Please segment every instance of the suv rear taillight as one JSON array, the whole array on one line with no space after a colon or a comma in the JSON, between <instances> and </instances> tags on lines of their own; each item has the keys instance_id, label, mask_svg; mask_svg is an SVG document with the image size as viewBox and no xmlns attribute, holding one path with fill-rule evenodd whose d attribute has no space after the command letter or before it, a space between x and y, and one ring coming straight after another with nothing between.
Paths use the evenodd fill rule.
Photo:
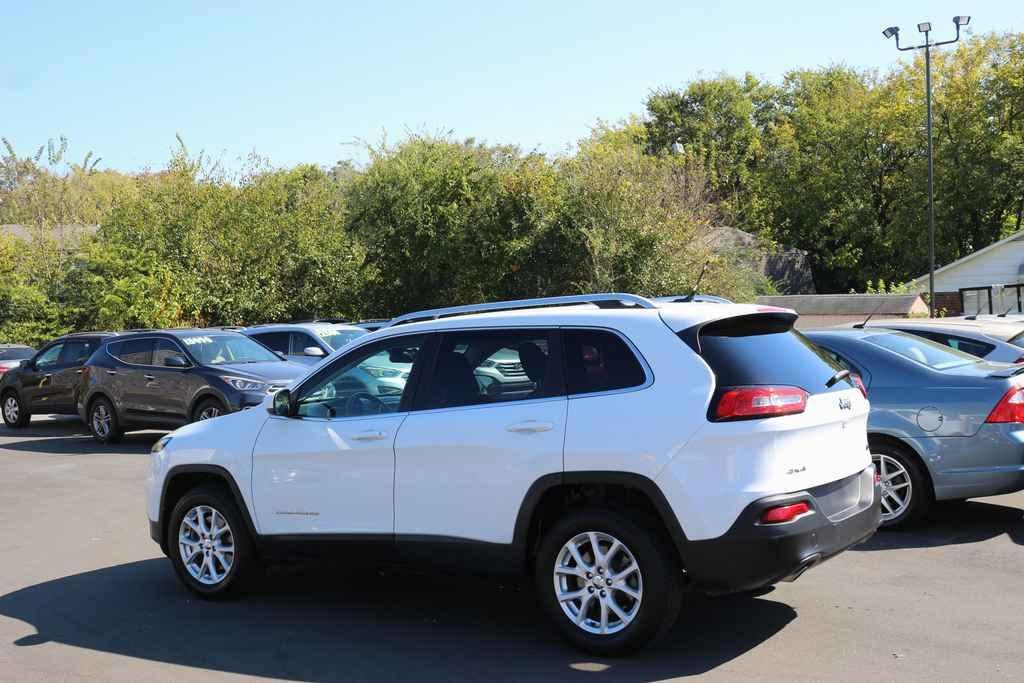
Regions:
<instances>
[{"instance_id":1,"label":"suv rear taillight","mask_svg":"<svg viewBox=\"0 0 1024 683\"><path fill-rule=\"evenodd\" d=\"M805 410L808 393L801 388L788 386L750 386L727 389L720 397L715 412L715 419L720 420L730 420L780 416L801 413Z\"/></svg>"},{"instance_id":2,"label":"suv rear taillight","mask_svg":"<svg viewBox=\"0 0 1024 683\"><path fill-rule=\"evenodd\" d=\"M986 419L986 423L1024 423L1024 388L1020 387L1013 387L1006 392Z\"/></svg>"},{"instance_id":3,"label":"suv rear taillight","mask_svg":"<svg viewBox=\"0 0 1024 683\"><path fill-rule=\"evenodd\" d=\"M801 502L770 508L761 513L760 520L760 524L778 524L787 523L793 521L797 518L810 512L810 508L808 502Z\"/></svg>"},{"instance_id":4,"label":"suv rear taillight","mask_svg":"<svg viewBox=\"0 0 1024 683\"><path fill-rule=\"evenodd\" d=\"M850 378L861 392L864 397L867 398L868 394L866 386L864 383L862 378L859 374L851 373Z\"/></svg>"}]
</instances>

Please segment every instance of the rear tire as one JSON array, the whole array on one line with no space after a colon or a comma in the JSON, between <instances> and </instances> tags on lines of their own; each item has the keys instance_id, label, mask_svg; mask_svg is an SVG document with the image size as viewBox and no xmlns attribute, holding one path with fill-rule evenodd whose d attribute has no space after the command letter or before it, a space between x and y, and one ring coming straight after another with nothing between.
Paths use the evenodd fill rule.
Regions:
<instances>
[{"instance_id":1,"label":"rear tire","mask_svg":"<svg viewBox=\"0 0 1024 683\"><path fill-rule=\"evenodd\" d=\"M177 501L169 517L166 531L168 556L180 580L195 594L205 599L215 600L229 597L237 593L254 573L257 564L252 542L243 518L233 498L220 487L204 484L192 488Z\"/></svg>"},{"instance_id":2,"label":"rear tire","mask_svg":"<svg viewBox=\"0 0 1024 683\"><path fill-rule=\"evenodd\" d=\"M102 396L91 401L87 415L87 425L95 440L100 443L105 444L115 443L121 439L124 433L117 414L111 402Z\"/></svg>"},{"instance_id":3,"label":"rear tire","mask_svg":"<svg viewBox=\"0 0 1024 683\"><path fill-rule=\"evenodd\" d=\"M4 423L11 428L21 428L27 426L31 419L31 414L20 400L17 394L13 391L6 391L0 399L0 412L2 412Z\"/></svg>"},{"instance_id":4,"label":"rear tire","mask_svg":"<svg viewBox=\"0 0 1024 683\"><path fill-rule=\"evenodd\" d=\"M909 527L924 518L934 502L934 492L919 460L902 448L882 443L871 443L870 448L873 462L882 479L882 516L881 529L897 529Z\"/></svg>"},{"instance_id":5,"label":"rear tire","mask_svg":"<svg viewBox=\"0 0 1024 683\"><path fill-rule=\"evenodd\" d=\"M594 655L612 657L631 653L664 635L675 624L682 600L682 572L671 543L654 531L660 525L646 517L607 508L594 507L569 512L544 535L535 559L534 579L542 606L562 636L578 649ZM599 553L593 551L595 540Z\"/></svg>"}]
</instances>

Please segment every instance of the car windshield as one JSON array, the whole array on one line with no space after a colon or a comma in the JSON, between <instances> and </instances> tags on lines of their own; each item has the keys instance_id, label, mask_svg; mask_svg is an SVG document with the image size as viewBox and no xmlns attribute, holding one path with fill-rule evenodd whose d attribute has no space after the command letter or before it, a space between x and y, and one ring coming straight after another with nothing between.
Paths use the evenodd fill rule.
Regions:
<instances>
[{"instance_id":1,"label":"car windshield","mask_svg":"<svg viewBox=\"0 0 1024 683\"><path fill-rule=\"evenodd\" d=\"M865 337L865 341L880 347L885 348L918 363L937 370L941 370L976 363L979 359L966 353L931 341L920 337L900 332L876 334Z\"/></svg>"},{"instance_id":2,"label":"car windshield","mask_svg":"<svg viewBox=\"0 0 1024 683\"><path fill-rule=\"evenodd\" d=\"M279 361L283 362L281 358L262 345L241 334L197 334L181 337L181 340L199 363L205 365L214 365Z\"/></svg>"},{"instance_id":3,"label":"car windshield","mask_svg":"<svg viewBox=\"0 0 1024 683\"><path fill-rule=\"evenodd\" d=\"M354 339L368 333L363 330L323 330L318 333L321 339L327 343L333 350L338 350Z\"/></svg>"},{"instance_id":4,"label":"car windshield","mask_svg":"<svg viewBox=\"0 0 1024 683\"><path fill-rule=\"evenodd\" d=\"M12 348L0 348L0 360L18 360L30 358L35 354L34 350L27 347L16 347Z\"/></svg>"}]
</instances>

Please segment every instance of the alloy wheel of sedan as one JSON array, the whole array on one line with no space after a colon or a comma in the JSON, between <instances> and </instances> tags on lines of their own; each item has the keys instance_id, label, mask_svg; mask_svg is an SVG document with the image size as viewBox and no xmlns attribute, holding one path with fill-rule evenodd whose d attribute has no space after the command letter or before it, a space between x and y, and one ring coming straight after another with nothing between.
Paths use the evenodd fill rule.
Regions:
<instances>
[{"instance_id":1,"label":"alloy wheel of sedan","mask_svg":"<svg viewBox=\"0 0 1024 683\"><path fill-rule=\"evenodd\" d=\"M602 532L588 531L577 535L564 544L556 557L553 578L556 597L563 612L576 626L588 633L602 635L613 634L623 630L633 622L639 612L643 595L643 581L639 565L629 548L615 537Z\"/></svg>"},{"instance_id":2,"label":"alloy wheel of sedan","mask_svg":"<svg viewBox=\"0 0 1024 683\"><path fill-rule=\"evenodd\" d=\"M233 566L235 553L234 536L226 518L213 507L206 505L199 505L190 509L182 519L178 533L179 551L184 567L194 579L207 586L217 585L228 576Z\"/></svg>"},{"instance_id":3,"label":"alloy wheel of sedan","mask_svg":"<svg viewBox=\"0 0 1024 683\"><path fill-rule=\"evenodd\" d=\"M20 407L16 398L12 395L7 397L4 402L3 407L4 415L8 423L13 424L19 421Z\"/></svg>"},{"instance_id":4,"label":"alloy wheel of sedan","mask_svg":"<svg viewBox=\"0 0 1024 683\"><path fill-rule=\"evenodd\" d=\"M898 518L906 512L912 503L913 489L912 481L908 471L898 460L889 455L876 453L872 455L872 460L880 477L881 489L881 521L885 523Z\"/></svg>"},{"instance_id":5,"label":"alloy wheel of sedan","mask_svg":"<svg viewBox=\"0 0 1024 683\"><path fill-rule=\"evenodd\" d=\"M92 416L91 423L94 434L101 438L107 437L111 429L111 415L105 403L99 401L92 412Z\"/></svg>"}]
</instances>

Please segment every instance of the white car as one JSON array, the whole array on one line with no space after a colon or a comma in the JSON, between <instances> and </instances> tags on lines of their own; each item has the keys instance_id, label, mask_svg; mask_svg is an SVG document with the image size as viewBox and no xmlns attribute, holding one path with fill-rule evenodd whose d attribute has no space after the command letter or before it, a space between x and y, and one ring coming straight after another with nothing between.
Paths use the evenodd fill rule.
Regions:
<instances>
[{"instance_id":1,"label":"white car","mask_svg":"<svg viewBox=\"0 0 1024 683\"><path fill-rule=\"evenodd\" d=\"M753 589L791 578L873 534L879 523L879 494L865 435L869 404L846 372L792 328L797 314L785 309L719 303L658 303L628 294L605 294L458 307L400 316L384 329L355 341L312 374L253 409L181 428L154 444L148 490L150 530L184 583L199 596L217 597L236 590L260 557L359 544L347 557L469 565L495 574L532 574L541 602L561 633L581 649L606 656L630 652L667 630L678 616L684 580L710 593ZM382 354L409 374L399 394L375 395L352 378L369 359ZM532 387L483 388L475 369L516 356Z\"/></svg>"}]
</instances>

